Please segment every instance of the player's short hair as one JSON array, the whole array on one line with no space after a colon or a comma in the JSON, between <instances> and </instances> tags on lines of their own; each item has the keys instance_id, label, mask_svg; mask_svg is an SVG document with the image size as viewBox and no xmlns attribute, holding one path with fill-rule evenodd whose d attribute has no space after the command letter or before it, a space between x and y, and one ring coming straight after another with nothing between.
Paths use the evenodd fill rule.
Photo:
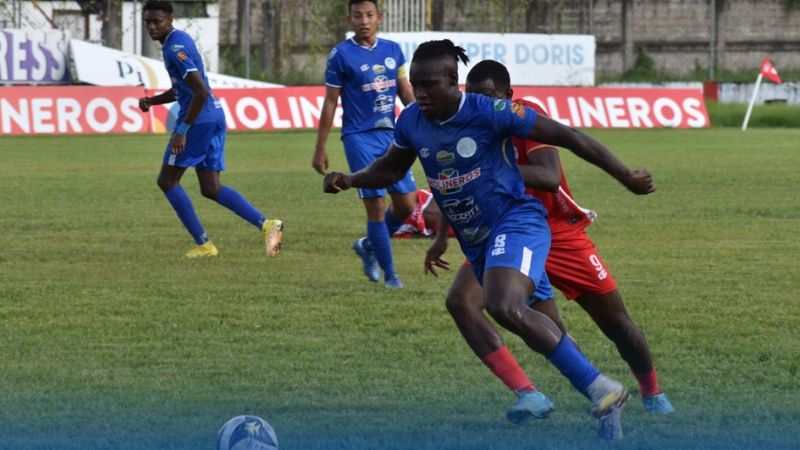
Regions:
<instances>
[{"instance_id":1,"label":"player's short hair","mask_svg":"<svg viewBox=\"0 0 800 450\"><path fill-rule=\"evenodd\" d=\"M171 15L174 10L171 2L164 0L148 0L143 7L142 11L162 11L166 13Z\"/></svg>"},{"instance_id":2,"label":"player's short hair","mask_svg":"<svg viewBox=\"0 0 800 450\"><path fill-rule=\"evenodd\" d=\"M464 48L457 46L449 39L443 40L434 40L425 42L419 45L413 56L413 61L428 60L434 60L439 59L444 56L451 56L457 64L459 60L466 65L470 61Z\"/></svg>"},{"instance_id":3,"label":"player's short hair","mask_svg":"<svg viewBox=\"0 0 800 450\"><path fill-rule=\"evenodd\" d=\"M349 3L348 8L356 4L358 4L367 1L372 3L376 6L376 10L378 8L378 4L377 0L349 0Z\"/></svg>"},{"instance_id":4,"label":"player's short hair","mask_svg":"<svg viewBox=\"0 0 800 450\"><path fill-rule=\"evenodd\" d=\"M467 76L467 82L474 83L479 83L486 80L491 79L495 87L501 90L508 89L510 86L510 76L508 70L503 64L493 60L483 60L476 64L469 72Z\"/></svg>"}]
</instances>

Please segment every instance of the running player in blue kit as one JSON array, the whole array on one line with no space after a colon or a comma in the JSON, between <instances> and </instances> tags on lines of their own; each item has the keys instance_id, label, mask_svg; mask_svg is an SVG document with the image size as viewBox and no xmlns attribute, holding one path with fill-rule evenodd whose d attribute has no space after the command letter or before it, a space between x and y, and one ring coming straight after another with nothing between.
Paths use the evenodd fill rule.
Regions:
<instances>
[{"instance_id":1,"label":"running player in blue kit","mask_svg":"<svg viewBox=\"0 0 800 450\"><path fill-rule=\"evenodd\" d=\"M464 51L448 40L423 42L416 50L411 66L410 79L417 102L404 110L398 119L394 141L386 154L367 168L351 175L334 172L327 175L324 182L324 192L334 193L354 187L375 189L398 181L419 156L437 204L455 231L462 249L483 287L486 309L498 324L521 337L530 348L543 355L591 402L593 415L603 417L622 407L630 395L622 385L600 373L547 316L527 307L526 302L533 292L550 289L544 269L550 243L550 233L544 209L540 201L524 194L524 187L508 137L515 136L568 148L579 156L613 174L625 167L604 147L586 135L544 117L538 117L535 111L514 102L459 92L457 63L469 61ZM553 409L553 403L540 391L526 398L526 411L536 418L547 417ZM633 180L628 188L639 195L652 192L652 181L648 176ZM444 268L445 261L433 261Z\"/></svg>"},{"instance_id":2,"label":"running player in blue kit","mask_svg":"<svg viewBox=\"0 0 800 450\"><path fill-rule=\"evenodd\" d=\"M210 90L201 57L192 39L186 32L172 28L172 4L167 1L148 1L143 8L143 18L146 29L151 38L161 43L164 62L172 81L172 89L158 95L139 99L139 108L146 113L151 106L178 101L180 108L174 129L164 155L162 167L157 182L181 221L196 243L195 247L185 255L190 258L217 256L219 251L210 240L201 224L190 199L180 184L180 180L187 168L194 167L199 181L202 195L229 209L258 228L264 234L267 256L274 256L279 251L283 226L281 220L269 220L232 187L221 185L220 172L225 169L224 152L226 133L225 117L221 106Z\"/></svg>"},{"instance_id":3,"label":"running player in blue kit","mask_svg":"<svg viewBox=\"0 0 800 450\"><path fill-rule=\"evenodd\" d=\"M346 157L351 171L361 170L384 154L392 141L395 122L395 96L407 105L415 100L406 75L404 55L397 43L377 37L377 29L382 17L375 0L350 0L348 21L355 33L353 37L337 44L329 55L325 77L326 95L321 114L316 145L312 160L312 167L323 176L329 167L326 143L332 126L337 103L341 95L343 112L342 137ZM384 273L385 287L402 289L403 285L394 268L390 238L415 207L416 189L411 170L407 170L396 182L378 189L358 189L359 195L365 207L367 216L366 237L355 241L352 248L362 259L365 275L374 283L380 279L380 268ZM387 187L392 199L393 208L387 211L384 202L385 191Z\"/></svg>"}]
</instances>

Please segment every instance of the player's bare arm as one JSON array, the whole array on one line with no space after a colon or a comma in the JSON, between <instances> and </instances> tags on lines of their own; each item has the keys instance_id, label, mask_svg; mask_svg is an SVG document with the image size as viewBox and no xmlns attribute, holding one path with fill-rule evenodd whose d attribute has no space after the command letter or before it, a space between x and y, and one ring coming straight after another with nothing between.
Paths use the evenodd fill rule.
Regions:
<instances>
[{"instance_id":1,"label":"player's bare arm","mask_svg":"<svg viewBox=\"0 0 800 450\"><path fill-rule=\"evenodd\" d=\"M646 169L630 170L620 161L604 146L587 135L575 129L565 126L554 120L540 115L528 135L528 139L567 148L581 158L601 168L612 176L634 193L642 195L651 193L656 190L650 174Z\"/></svg>"},{"instance_id":2,"label":"player's bare arm","mask_svg":"<svg viewBox=\"0 0 800 450\"><path fill-rule=\"evenodd\" d=\"M326 148L327 140L333 124L333 120L335 112L341 92L341 88L327 86L325 98L321 113L317 136L317 140L314 153L312 157L312 167L319 173L324 175L327 172L329 164Z\"/></svg>"},{"instance_id":3,"label":"player's bare arm","mask_svg":"<svg viewBox=\"0 0 800 450\"><path fill-rule=\"evenodd\" d=\"M176 101L175 93L173 89L170 89L162 93L154 96L144 97L140 98L138 106L142 112L148 112L151 106L169 103Z\"/></svg>"},{"instance_id":4,"label":"player's bare arm","mask_svg":"<svg viewBox=\"0 0 800 450\"><path fill-rule=\"evenodd\" d=\"M561 181L561 166L557 148L549 146L543 146L544 148L537 149L528 153L528 160L531 165L520 165L518 168L522 176L525 185L538 190L549 192L557 192Z\"/></svg>"},{"instance_id":5,"label":"player's bare arm","mask_svg":"<svg viewBox=\"0 0 800 450\"><path fill-rule=\"evenodd\" d=\"M324 181L324 193L334 193L354 187L358 188L377 189L388 187L402 179L411 167L416 159L416 153L399 149L392 144L386 154L376 160L367 167L351 175L335 172L327 174Z\"/></svg>"},{"instance_id":6,"label":"player's bare arm","mask_svg":"<svg viewBox=\"0 0 800 450\"><path fill-rule=\"evenodd\" d=\"M439 225L435 239L427 251L424 264L425 268L425 274L429 273L434 276L439 276L435 268L438 267L449 271L450 266L449 262L441 258L445 253L448 247L448 232L449 224L444 214L440 212Z\"/></svg>"},{"instance_id":7,"label":"player's bare arm","mask_svg":"<svg viewBox=\"0 0 800 450\"><path fill-rule=\"evenodd\" d=\"M406 75L405 65L400 71L398 75L398 95L403 103L406 106L415 101L415 98L413 93L413 89Z\"/></svg>"},{"instance_id":8,"label":"player's bare arm","mask_svg":"<svg viewBox=\"0 0 800 450\"><path fill-rule=\"evenodd\" d=\"M183 123L192 126L203 108L210 93L205 83L197 71L191 71L186 74L185 81L192 91L192 96L189 108L185 117ZM186 135L181 133L174 133L171 139L171 152L178 155L184 151L186 143Z\"/></svg>"}]
</instances>

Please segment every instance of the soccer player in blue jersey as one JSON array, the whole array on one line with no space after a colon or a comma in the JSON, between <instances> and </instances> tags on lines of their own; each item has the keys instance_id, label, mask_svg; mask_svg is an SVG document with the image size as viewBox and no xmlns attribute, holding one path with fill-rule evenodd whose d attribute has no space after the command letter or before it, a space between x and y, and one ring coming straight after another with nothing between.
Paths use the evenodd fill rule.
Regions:
<instances>
[{"instance_id":1,"label":"soccer player in blue jersey","mask_svg":"<svg viewBox=\"0 0 800 450\"><path fill-rule=\"evenodd\" d=\"M498 324L521 337L530 348L545 356L591 402L593 414L602 418L621 408L629 397L628 391L619 383L600 373L581 353L549 317L528 307L526 303L534 292L541 298L552 296L552 292L539 292L550 289L545 273L545 263L550 243L550 232L542 202L525 194L522 177L516 166L512 147L504 144L513 136L565 147L622 180L627 169L603 146L584 134L545 117L539 117L534 110L506 100L459 92L457 61L468 62L465 51L448 40L423 42L416 50L410 72L410 79L417 102L404 110L398 119L393 143L385 155L366 168L351 175L335 172L328 174L324 182L324 192L334 193L351 188L377 188L397 182L419 156L435 199L451 225L478 281L482 284L486 310ZM547 417L553 411L553 403L542 393L538 391L519 399L527 414L537 418ZM634 177L625 185L635 193L646 194L654 190L650 177Z\"/></svg>"},{"instance_id":2,"label":"soccer player in blue jersey","mask_svg":"<svg viewBox=\"0 0 800 450\"><path fill-rule=\"evenodd\" d=\"M356 35L337 44L330 53L325 76L326 95L321 114L316 145L312 160L312 167L323 176L329 167L326 144L333 122L335 110L341 95L343 112L342 137L346 156L351 172L361 170L384 154L392 141L395 118L395 98L399 97L404 104L413 103L414 97L406 76L404 55L397 43L377 37L377 30L382 18L375 0L350 0L348 21ZM365 207L367 216L366 237L355 241L352 248L362 259L365 275L374 283L380 279L379 267L383 270L385 286L391 288L403 288L402 283L394 268L390 238L415 207L416 188L411 170L407 170L396 182L378 189L359 189L359 195ZM387 187L394 206L392 210L386 211L384 199L386 191Z\"/></svg>"},{"instance_id":3,"label":"soccer player in blue jersey","mask_svg":"<svg viewBox=\"0 0 800 450\"><path fill-rule=\"evenodd\" d=\"M229 209L258 228L264 234L267 256L274 256L279 251L283 226L281 220L269 220L233 188L221 184L219 172L225 169L224 152L226 133L225 117L220 105L210 90L202 60L193 40L186 32L172 28L172 4L167 1L148 1L143 8L143 18L146 29L151 38L161 43L164 62L172 81L172 89L156 96L140 98L139 103L140 110L147 112L151 106L179 101L180 109L172 135L165 151L161 170L157 182L181 221L197 244L185 255L190 258L217 256L219 251L210 240L201 224L190 199L180 184L180 180L187 168L194 167L199 181L202 195Z\"/></svg>"}]
</instances>

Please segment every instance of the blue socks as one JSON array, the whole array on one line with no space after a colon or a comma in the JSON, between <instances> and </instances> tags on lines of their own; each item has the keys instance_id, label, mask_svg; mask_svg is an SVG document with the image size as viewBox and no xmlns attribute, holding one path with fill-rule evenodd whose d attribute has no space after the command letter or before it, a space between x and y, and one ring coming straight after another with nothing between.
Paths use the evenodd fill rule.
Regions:
<instances>
[{"instance_id":1,"label":"blue socks","mask_svg":"<svg viewBox=\"0 0 800 450\"><path fill-rule=\"evenodd\" d=\"M209 239L194 210L191 200L182 187L179 184L178 186L164 193L169 202L172 206L184 226L193 238L196 244L201 245L209 241Z\"/></svg>"},{"instance_id":2,"label":"blue socks","mask_svg":"<svg viewBox=\"0 0 800 450\"><path fill-rule=\"evenodd\" d=\"M385 222L390 238L394 235L394 233L401 227L402 223L397 221L393 215L392 208L390 208L385 211Z\"/></svg>"},{"instance_id":3,"label":"blue socks","mask_svg":"<svg viewBox=\"0 0 800 450\"><path fill-rule=\"evenodd\" d=\"M583 354L578 351L567 334L563 334L562 338L555 350L548 356L548 360L561 372L580 393L589 398L587 388L601 373L587 360Z\"/></svg>"},{"instance_id":4,"label":"blue socks","mask_svg":"<svg viewBox=\"0 0 800 450\"><path fill-rule=\"evenodd\" d=\"M227 186L223 186L218 193L216 202L232 211L242 218L255 226L260 230L263 224L266 219L264 215L254 207L239 193L234 189Z\"/></svg>"},{"instance_id":5,"label":"blue socks","mask_svg":"<svg viewBox=\"0 0 800 450\"><path fill-rule=\"evenodd\" d=\"M395 274L389 233L386 225L384 221L379 222L367 221L367 239L365 242L365 249L373 251L386 279Z\"/></svg>"}]
</instances>

